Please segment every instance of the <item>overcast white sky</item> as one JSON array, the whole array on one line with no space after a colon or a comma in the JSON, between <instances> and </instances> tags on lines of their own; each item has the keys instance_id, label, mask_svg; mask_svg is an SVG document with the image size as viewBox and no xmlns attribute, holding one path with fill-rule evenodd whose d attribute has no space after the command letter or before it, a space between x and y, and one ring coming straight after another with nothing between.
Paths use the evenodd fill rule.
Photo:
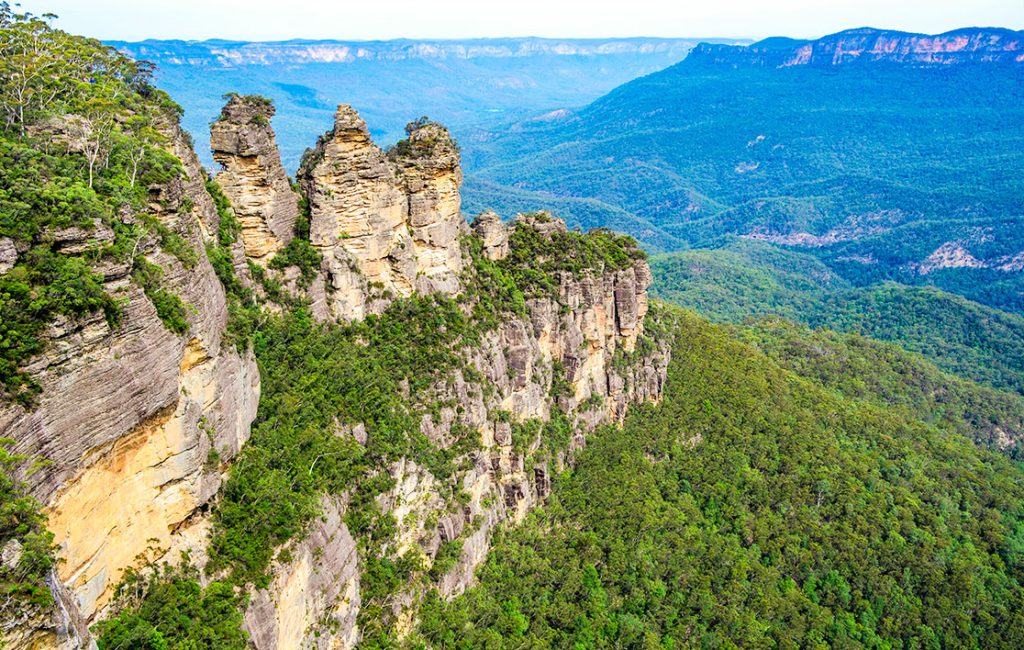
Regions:
<instances>
[{"instance_id":1,"label":"overcast white sky","mask_svg":"<svg viewBox=\"0 0 1024 650\"><path fill-rule=\"evenodd\" d=\"M278 40L293 38L376 39L400 38L455 38L533 35L555 37L665 36L759 38L771 35L816 37L851 27L870 26L935 33L963 26L998 26L1024 30L1024 0L615 0L351 0L19 0L23 11L59 14L58 26L68 31L104 39L139 40L147 38Z\"/></svg>"}]
</instances>

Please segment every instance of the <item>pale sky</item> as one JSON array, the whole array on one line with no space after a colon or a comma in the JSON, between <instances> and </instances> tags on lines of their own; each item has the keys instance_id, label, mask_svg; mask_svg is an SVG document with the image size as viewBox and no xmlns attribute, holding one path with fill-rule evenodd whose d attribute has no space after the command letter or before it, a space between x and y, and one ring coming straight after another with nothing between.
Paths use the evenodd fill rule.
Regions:
<instances>
[{"instance_id":1,"label":"pale sky","mask_svg":"<svg viewBox=\"0 0 1024 650\"><path fill-rule=\"evenodd\" d=\"M65 30L102 39L139 40L149 38L275 40L294 38L326 39L455 38L513 36L582 37L648 36L754 38L776 35L811 38L853 27L869 26L937 34L961 26L997 26L1024 30L1024 0L613 0L277 0L20 0L22 10L39 14L52 11L61 17L57 25Z\"/></svg>"}]
</instances>

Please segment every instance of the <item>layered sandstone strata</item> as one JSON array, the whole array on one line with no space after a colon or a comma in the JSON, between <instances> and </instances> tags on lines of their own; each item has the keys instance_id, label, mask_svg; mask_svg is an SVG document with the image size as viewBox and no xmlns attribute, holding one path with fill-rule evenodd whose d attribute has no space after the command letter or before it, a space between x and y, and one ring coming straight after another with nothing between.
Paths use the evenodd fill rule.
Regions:
<instances>
[{"instance_id":1,"label":"layered sandstone strata","mask_svg":"<svg viewBox=\"0 0 1024 650\"><path fill-rule=\"evenodd\" d=\"M214 160L224 168L217 176L217 181L231 202L240 225L246 255L256 261L264 264L293 238L295 225L299 213L298 197L293 191L283 167L270 121L276 110L269 101L259 97L233 95L223 109L220 117L211 127L211 144Z\"/></svg>"},{"instance_id":2,"label":"layered sandstone strata","mask_svg":"<svg viewBox=\"0 0 1024 650\"><path fill-rule=\"evenodd\" d=\"M411 124L408 138L387 154L372 142L366 124L350 106L341 105L336 112L334 126L304 158L297 177L310 204L310 242L323 253L330 311L337 320L351 320L382 311L394 298L407 297L418 291L451 294L458 292L462 260L459 239L467 227L460 213L459 187L462 179L458 151L445 128L433 123Z\"/></svg>"}]
</instances>

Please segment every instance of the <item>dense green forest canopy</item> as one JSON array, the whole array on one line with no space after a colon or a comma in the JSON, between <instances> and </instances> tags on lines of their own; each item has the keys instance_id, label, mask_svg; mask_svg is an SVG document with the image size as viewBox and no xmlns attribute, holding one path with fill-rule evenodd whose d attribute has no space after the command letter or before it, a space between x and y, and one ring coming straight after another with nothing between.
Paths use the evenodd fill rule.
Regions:
<instances>
[{"instance_id":1,"label":"dense green forest canopy","mask_svg":"<svg viewBox=\"0 0 1024 650\"><path fill-rule=\"evenodd\" d=\"M663 402L632 410L623 429L605 428L591 439L574 469L558 478L550 504L516 528L503 531L479 574L480 584L448 604L433 596L424 604L419 635L433 647L459 648L840 647L921 648L1014 647L1024 642L1024 619L1017 605L1024 594L1024 494L1021 469L1003 456L980 450L941 422L925 423L906 410L848 397L784 370L762 352L692 314L675 314L673 357ZM846 380L820 368L836 384Z\"/></svg>"},{"instance_id":2,"label":"dense green forest canopy","mask_svg":"<svg viewBox=\"0 0 1024 650\"><path fill-rule=\"evenodd\" d=\"M911 351L924 355L943 369L1002 390L1024 393L1024 318L1016 314L991 308L937 288L908 286L890 282L856 288L814 256L752 240L732 238L722 248L687 251L652 257L653 295L700 312L712 320L739 323L750 317L774 315L833 330L854 332L876 339L893 342Z\"/></svg>"}]
</instances>

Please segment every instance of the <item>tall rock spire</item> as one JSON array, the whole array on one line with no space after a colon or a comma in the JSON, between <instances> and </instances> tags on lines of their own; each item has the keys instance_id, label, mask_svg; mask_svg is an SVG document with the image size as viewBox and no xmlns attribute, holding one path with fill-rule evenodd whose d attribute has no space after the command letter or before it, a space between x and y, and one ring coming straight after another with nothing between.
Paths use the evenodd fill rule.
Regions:
<instances>
[{"instance_id":1,"label":"tall rock spire","mask_svg":"<svg viewBox=\"0 0 1024 650\"><path fill-rule=\"evenodd\" d=\"M463 266L459 239L466 226L460 212L460 188L462 180L459 151L447 130L439 124L418 120L407 127L408 138L391 150L389 157L395 166L408 200L408 219L418 271L416 283L417 291L455 294L459 288L458 278Z\"/></svg>"},{"instance_id":2,"label":"tall rock spire","mask_svg":"<svg viewBox=\"0 0 1024 650\"><path fill-rule=\"evenodd\" d=\"M220 118L211 127L211 144L214 160L224 168L217 176L217 181L231 201L242 228L241 233L246 255L263 265L292 239L298 212L298 197L292 190L283 166L270 122L275 110L270 101L260 97L233 95L222 111Z\"/></svg>"},{"instance_id":3,"label":"tall rock spire","mask_svg":"<svg viewBox=\"0 0 1024 650\"><path fill-rule=\"evenodd\" d=\"M460 164L458 150L443 126L421 120L408 126L409 137L387 154L372 142L365 123L351 106L341 105L336 112L334 128L322 137L315 148L306 152L297 177L310 203L311 243L323 253L332 293L331 308L336 318L350 320L383 310L392 299L420 292L457 293L462 265L459 235L467 229L459 210Z\"/></svg>"}]
</instances>

